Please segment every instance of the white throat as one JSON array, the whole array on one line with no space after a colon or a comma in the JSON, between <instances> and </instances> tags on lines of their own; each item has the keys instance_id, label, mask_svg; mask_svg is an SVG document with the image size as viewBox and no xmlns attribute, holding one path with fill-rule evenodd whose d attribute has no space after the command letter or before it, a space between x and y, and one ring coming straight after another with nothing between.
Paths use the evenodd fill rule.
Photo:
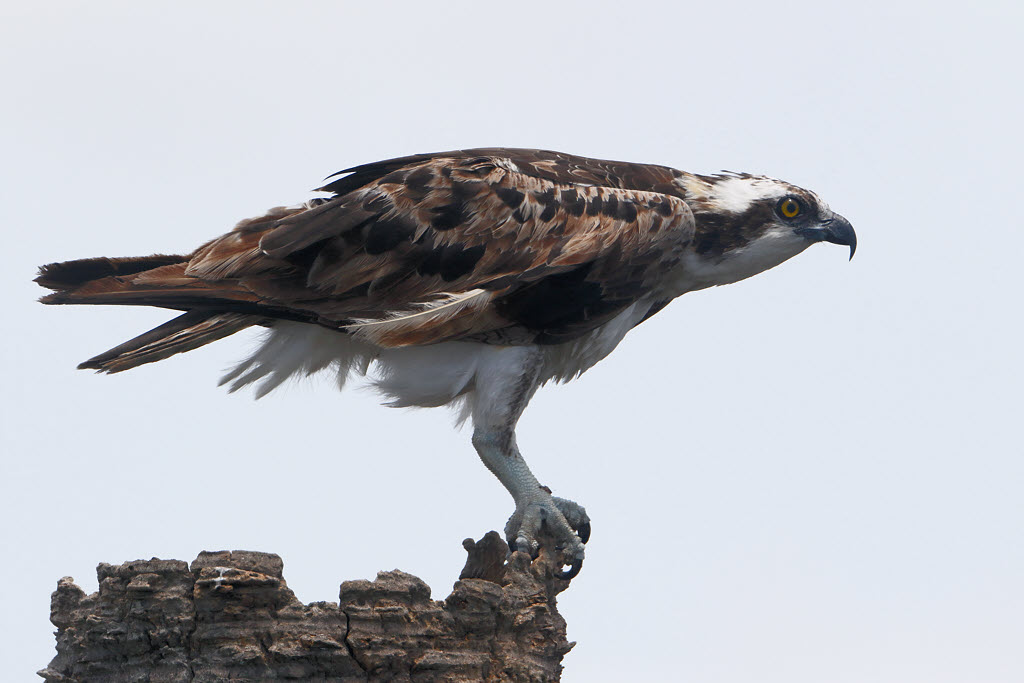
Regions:
<instances>
[{"instance_id":1,"label":"white throat","mask_svg":"<svg viewBox=\"0 0 1024 683\"><path fill-rule=\"evenodd\" d=\"M690 291L737 282L774 267L795 256L810 246L811 242L785 226L772 229L746 245L720 255L701 255L691 250L685 253L680 264L679 275L676 285L680 294Z\"/></svg>"}]
</instances>

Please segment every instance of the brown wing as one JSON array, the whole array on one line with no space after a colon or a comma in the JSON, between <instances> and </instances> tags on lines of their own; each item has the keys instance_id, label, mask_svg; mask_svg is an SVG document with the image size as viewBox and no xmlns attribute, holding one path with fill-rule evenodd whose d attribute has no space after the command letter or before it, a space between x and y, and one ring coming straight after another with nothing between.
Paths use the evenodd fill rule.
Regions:
<instances>
[{"instance_id":1,"label":"brown wing","mask_svg":"<svg viewBox=\"0 0 1024 683\"><path fill-rule=\"evenodd\" d=\"M605 322L633 302L656 291L665 272L674 266L693 233L693 216L684 201L668 193L627 187L634 184L670 184L674 171L660 167L594 161L552 153L517 150L473 150L389 161L351 169L353 173L322 188L340 194L302 210L281 210L239 225L235 230L194 252L184 274L208 284L251 292L267 315L297 318L344 329L383 346L424 344L459 338L485 338L500 330L502 339L549 343L573 338Z\"/></svg>"},{"instance_id":2,"label":"brown wing","mask_svg":"<svg viewBox=\"0 0 1024 683\"><path fill-rule=\"evenodd\" d=\"M504 159L515 165L523 174L562 184L581 184L647 191L685 198L682 189L672 181L683 175L679 170L664 166L588 158L549 150L506 148L480 148L414 155L370 163L346 169L335 174L344 176L319 189L341 195L365 186L393 172L420 166L427 162L444 159L457 163L490 158Z\"/></svg>"}]
</instances>

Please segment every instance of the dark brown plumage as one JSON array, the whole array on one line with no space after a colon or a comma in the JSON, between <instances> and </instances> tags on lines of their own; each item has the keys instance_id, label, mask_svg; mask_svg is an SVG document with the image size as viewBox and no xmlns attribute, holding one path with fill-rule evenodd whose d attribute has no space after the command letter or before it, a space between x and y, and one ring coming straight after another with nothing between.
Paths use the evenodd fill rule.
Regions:
<instances>
[{"instance_id":1,"label":"dark brown plumage","mask_svg":"<svg viewBox=\"0 0 1024 683\"><path fill-rule=\"evenodd\" d=\"M82 364L115 372L181 352L251 325L281 319L302 321L347 331L385 347L428 344L453 339L499 340L505 343L554 343L569 340L596 328L655 287L660 274L673 267L693 236L693 217L673 179L681 173L665 167L596 160L540 150L481 149L412 156L354 167L320 189L334 194L297 207L272 209L266 215L241 222L234 230L187 255L116 259L91 259L44 266L36 282L58 291L42 299L46 303L151 305L187 311L187 315Z\"/></svg>"}]
</instances>

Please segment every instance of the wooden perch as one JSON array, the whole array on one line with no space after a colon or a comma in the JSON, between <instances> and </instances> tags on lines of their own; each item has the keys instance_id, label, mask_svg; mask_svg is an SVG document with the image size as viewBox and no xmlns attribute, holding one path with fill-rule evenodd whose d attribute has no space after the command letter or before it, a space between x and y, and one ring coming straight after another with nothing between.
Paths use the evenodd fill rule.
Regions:
<instances>
[{"instance_id":1,"label":"wooden perch","mask_svg":"<svg viewBox=\"0 0 1024 683\"><path fill-rule=\"evenodd\" d=\"M50 682L135 681L169 682L278 679L336 681L558 681L563 657L574 645L566 640L566 623L556 609L555 596L570 584L557 578L560 569L546 553L532 563L527 555L516 552L506 564L507 546L493 530L478 542L463 542L470 556L450 595L442 601L430 600L430 589L421 579L398 570L379 573L374 581L358 580L342 582L338 602L299 603L283 578L283 562L278 555L245 551L202 552L190 566L181 560L140 560L118 565L98 565L99 592L87 596L68 576L60 580L51 600L51 622L57 626L57 655L39 675Z\"/></svg>"}]
</instances>

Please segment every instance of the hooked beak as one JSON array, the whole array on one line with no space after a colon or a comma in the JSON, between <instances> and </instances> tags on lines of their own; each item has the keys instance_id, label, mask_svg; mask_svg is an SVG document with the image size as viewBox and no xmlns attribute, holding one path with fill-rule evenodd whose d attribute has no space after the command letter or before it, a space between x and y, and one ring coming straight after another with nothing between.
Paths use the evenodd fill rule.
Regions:
<instances>
[{"instance_id":1,"label":"hooked beak","mask_svg":"<svg viewBox=\"0 0 1024 683\"><path fill-rule=\"evenodd\" d=\"M842 245L846 245L850 247L850 254L849 258L851 261L856 250L857 242L856 234L850 222L842 216L835 214L833 219L826 226L824 240L831 243Z\"/></svg>"},{"instance_id":2,"label":"hooked beak","mask_svg":"<svg viewBox=\"0 0 1024 683\"><path fill-rule=\"evenodd\" d=\"M850 257L851 261L856 250L857 242L856 233L848 220L841 215L835 214L832 218L824 222L820 228L800 228L795 231L813 241L825 241L836 244L850 246Z\"/></svg>"}]
</instances>

